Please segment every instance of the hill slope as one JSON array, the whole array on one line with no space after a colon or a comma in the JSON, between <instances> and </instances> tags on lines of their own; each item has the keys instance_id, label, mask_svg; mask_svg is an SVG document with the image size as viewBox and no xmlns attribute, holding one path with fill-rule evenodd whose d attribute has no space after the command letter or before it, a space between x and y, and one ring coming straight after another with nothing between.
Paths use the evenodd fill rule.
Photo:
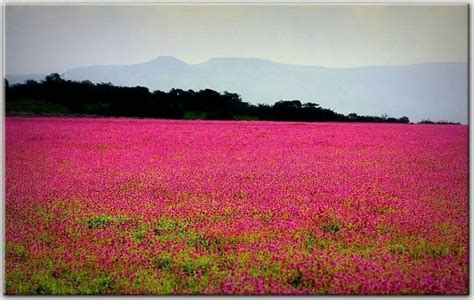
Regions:
<instances>
[{"instance_id":1,"label":"hill slope","mask_svg":"<svg viewBox=\"0 0 474 300\"><path fill-rule=\"evenodd\" d=\"M344 114L355 112L360 115L380 115L384 113L395 117L408 116L413 122L423 119L444 120L467 123L468 117L468 72L467 63L431 63L400 66L392 66L349 68L332 68L283 64L261 59L233 58L214 58L199 64L189 64L172 57L159 57L151 61L144 63L127 65L78 67L68 70L63 75L64 79L81 80L89 80L93 82L110 82L115 85L134 86L145 86L152 90L160 90L167 91L173 88L190 89L196 90L210 88L220 92L227 91L235 92L241 95L244 101L252 103L273 103L279 100L299 99L304 102L311 101Z\"/></svg>"}]
</instances>

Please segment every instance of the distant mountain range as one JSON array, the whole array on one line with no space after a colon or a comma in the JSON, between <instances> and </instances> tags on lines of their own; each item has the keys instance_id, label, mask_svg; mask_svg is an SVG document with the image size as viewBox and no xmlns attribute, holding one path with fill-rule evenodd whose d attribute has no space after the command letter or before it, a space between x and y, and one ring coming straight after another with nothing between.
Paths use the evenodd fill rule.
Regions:
<instances>
[{"instance_id":1,"label":"distant mountain range","mask_svg":"<svg viewBox=\"0 0 474 300\"><path fill-rule=\"evenodd\" d=\"M109 82L115 85L132 86L145 86L152 90L168 91L173 88L198 90L208 88L221 92L226 91L239 93L244 101L252 103L273 103L279 100L289 100L298 99L304 102L314 102L340 113L348 114L354 112L360 115L378 115L387 114L394 117L408 116L412 121L419 121L423 119L443 120L468 124L468 66L464 63L429 63L398 66L386 66L347 68L333 68L284 64L262 59L236 58L214 58L200 64L188 64L176 58L162 56L148 62L130 65L105 65L73 68L61 74L63 78L77 81L88 80L95 83ZM40 80L45 75L6 75L11 84L23 82L27 79Z\"/></svg>"}]
</instances>

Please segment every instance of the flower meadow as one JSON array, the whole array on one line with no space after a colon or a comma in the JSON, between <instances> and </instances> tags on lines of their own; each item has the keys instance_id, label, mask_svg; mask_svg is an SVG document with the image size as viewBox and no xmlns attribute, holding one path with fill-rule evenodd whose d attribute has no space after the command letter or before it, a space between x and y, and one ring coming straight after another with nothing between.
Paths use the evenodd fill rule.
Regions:
<instances>
[{"instance_id":1,"label":"flower meadow","mask_svg":"<svg viewBox=\"0 0 474 300\"><path fill-rule=\"evenodd\" d=\"M37 118L6 117L5 206L5 277L7 294L328 294L468 294L468 126L337 123L314 123L150 120L139 119Z\"/></svg>"}]
</instances>

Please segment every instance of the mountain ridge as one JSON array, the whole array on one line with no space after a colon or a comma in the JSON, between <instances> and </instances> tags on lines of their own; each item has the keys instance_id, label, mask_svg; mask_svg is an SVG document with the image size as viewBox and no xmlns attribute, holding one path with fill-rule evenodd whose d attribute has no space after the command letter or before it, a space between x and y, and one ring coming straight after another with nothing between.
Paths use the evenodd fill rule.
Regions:
<instances>
[{"instance_id":1,"label":"mountain ridge","mask_svg":"<svg viewBox=\"0 0 474 300\"><path fill-rule=\"evenodd\" d=\"M74 80L89 80L94 83L109 82L116 85L131 86L145 86L152 90L168 91L173 88L190 89L196 90L208 88L221 92L228 91L238 93L245 102L270 104L283 99L299 99L304 102L315 102L339 112L373 115L387 114L400 117L406 115L412 120L419 121L423 119L445 120L467 123L467 80L468 68L466 63L458 62L439 62L392 66L375 66L344 68L335 68L316 66L306 66L286 64L258 58L215 57L201 63L190 64L171 56L160 56L147 62L127 65L100 65L72 68L62 73L62 78Z\"/></svg>"}]
</instances>

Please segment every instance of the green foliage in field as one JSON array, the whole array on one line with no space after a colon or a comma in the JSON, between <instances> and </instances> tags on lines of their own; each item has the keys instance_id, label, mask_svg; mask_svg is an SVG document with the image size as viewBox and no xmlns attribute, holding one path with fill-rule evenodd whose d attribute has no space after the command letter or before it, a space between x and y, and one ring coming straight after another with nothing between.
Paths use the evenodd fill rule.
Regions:
<instances>
[{"instance_id":1,"label":"green foliage in field","mask_svg":"<svg viewBox=\"0 0 474 300\"><path fill-rule=\"evenodd\" d=\"M122 224L127 221L127 217L119 216L102 215L94 217L93 217L86 220L86 224L89 229L95 229L104 228L108 226Z\"/></svg>"},{"instance_id":2,"label":"green foliage in field","mask_svg":"<svg viewBox=\"0 0 474 300\"><path fill-rule=\"evenodd\" d=\"M87 220L87 222L86 222L89 229L93 229L102 228L113 222L115 219L114 217L110 216L101 216L93 218Z\"/></svg>"},{"instance_id":3,"label":"green foliage in field","mask_svg":"<svg viewBox=\"0 0 474 300\"><path fill-rule=\"evenodd\" d=\"M140 242L141 241L142 241L147 234L149 230L148 226L140 225L137 229L131 232L131 235L132 239L133 239Z\"/></svg>"},{"instance_id":4,"label":"green foliage in field","mask_svg":"<svg viewBox=\"0 0 474 300\"><path fill-rule=\"evenodd\" d=\"M322 224L321 228L324 232L329 233L336 233L341 230L341 226L342 227L340 223L336 221L329 221L329 222Z\"/></svg>"},{"instance_id":5,"label":"green foliage in field","mask_svg":"<svg viewBox=\"0 0 474 300\"><path fill-rule=\"evenodd\" d=\"M158 224L155 229L155 233L157 236L161 236L175 232L180 232L184 231L187 225L184 221L179 220L175 220L165 217L163 217L159 219Z\"/></svg>"},{"instance_id":6,"label":"green foliage in field","mask_svg":"<svg viewBox=\"0 0 474 300\"><path fill-rule=\"evenodd\" d=\"M6 244L5 247L5 254L7 255L11 255L18 259L22 260L26 258L27 256L27 250L25 246L20 244Z\"/></svg>"}]
</instances>

